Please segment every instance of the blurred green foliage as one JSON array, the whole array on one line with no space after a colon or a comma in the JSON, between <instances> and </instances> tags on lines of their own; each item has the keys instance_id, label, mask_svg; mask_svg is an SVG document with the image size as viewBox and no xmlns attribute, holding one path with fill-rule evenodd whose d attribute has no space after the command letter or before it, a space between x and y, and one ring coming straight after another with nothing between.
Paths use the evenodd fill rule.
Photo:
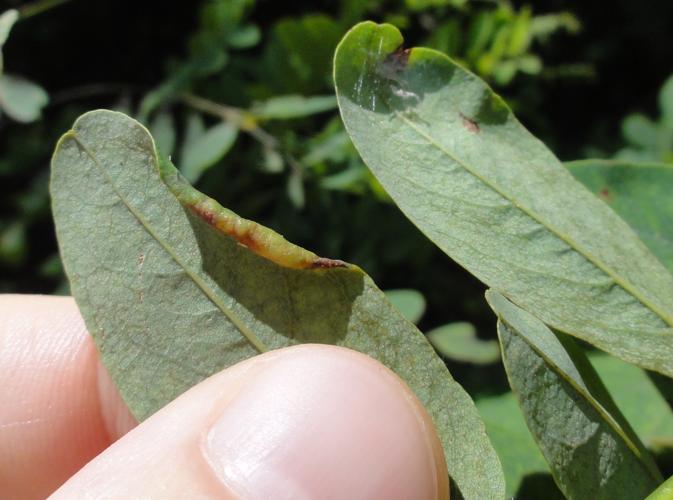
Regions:
<instances>
[{"instance_id":1,"label":"blurred green foliage","mask_svg":"<svg viewBox=\"0 0 673 500\"><path fill-rule=\"evenodd\" d=\"M627 145L618 151L614 158L623 160L649 162L658 161L673 164L673 75L671 75L662 86L658 96L658 102L660 110L660 116L656 121L641 113L635 113L628 116L622 121L622 133Z\"/></svg>"}]
</instances>

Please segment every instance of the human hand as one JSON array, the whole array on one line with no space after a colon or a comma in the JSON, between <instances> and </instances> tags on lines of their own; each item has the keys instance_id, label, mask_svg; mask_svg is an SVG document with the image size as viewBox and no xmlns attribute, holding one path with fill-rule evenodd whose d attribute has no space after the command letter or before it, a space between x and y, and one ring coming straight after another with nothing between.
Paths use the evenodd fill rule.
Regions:
<instances>
[{"instance_id":1,"label":"human hand","mask_svg":"<svg viewBox=\"0 0 673 500\"><path fill-rule=\"evenodd\" d=\"M43 498L59 488L52 498L106 498L397 499L448 498L447 472L442 450L429 416L407 386L387 368L361 353L331 346L305 345L270 352L244 361L207 379L137 426L102 365L72 298L7 295L0 298L0 499Z\"/></svg>"}]
</instances>

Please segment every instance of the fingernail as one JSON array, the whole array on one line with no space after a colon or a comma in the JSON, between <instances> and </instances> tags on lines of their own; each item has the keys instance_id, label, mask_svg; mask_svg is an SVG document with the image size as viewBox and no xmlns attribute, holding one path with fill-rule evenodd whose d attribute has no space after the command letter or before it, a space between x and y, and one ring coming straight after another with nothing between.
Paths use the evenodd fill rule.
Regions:
<instances>
[{"instance_id":1,"label":"fingernail","mask_svg":"<svg viewBox=\"0 0 673 500\"><path fill-rule=\"evenodd\" d=\"M203 443L203 453L219 480L233 493L243 498L256 499L402 498L435 499L438 492L438 468L434 430L430 429L414 398L396 377L381 365L357 353L333 347L304 346L275 358L242 387L208 432Z\"/></svg>"}]
</instances>

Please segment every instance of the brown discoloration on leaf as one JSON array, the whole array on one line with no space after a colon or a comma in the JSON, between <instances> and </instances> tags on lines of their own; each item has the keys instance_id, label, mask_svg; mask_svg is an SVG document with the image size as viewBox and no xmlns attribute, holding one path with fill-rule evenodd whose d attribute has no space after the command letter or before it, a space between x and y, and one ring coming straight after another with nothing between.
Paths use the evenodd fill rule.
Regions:
<instances>
[{"instance_id":1,"label":"brown discoloration on leaf","mask_svg":"<svg viewBox=\"0 0 673 500\"><path fill-rule=\"evenodd\" d=\"M216 213L201 205L189 205L189 208L198 216L208 224L214 227L220 231L235 239L238 243L256 253L259 253L261 244L256 237L256 223L245 227L246 229L237 229L236 221L231 220L227 221L222 220Z\"/></svg>"},{"instance_id":2,"label":"brown discoloration on leaf","mask_svg":"<svg viewBox=\"0 0 673 500\"><path fill-rule=\"evenodd\" d=\"M343 267L348 267L347 263L341 260L336 259L332 259L321 257L319 257L313 261L309 268L316 269L325 269Z\"/></svg>"},{"instance_id":3,"label":"brown discoloration on leaf","mask_svg":"<svg viewBox=\"0 0 673 500\"><path fill-rule=\"evenodd\" d=\"M385 57L382 64L382 73L385 77L393 80L397 80L407 67L412 48L405 49L402 45L396 49L396 50Z\"/></svg>"},{"instance_id":4,"label":"brown discoloration on leaf","mask_svg":"<svg viewBox=\"0 0 673 500\"><path fill-rule=\"evenodd\" d=\"M242 218L231 212L218 213L217 209L210 204L212 200L205 198L200 202L186 205L193 213L220 232L232 238L240 245L256 254L284 267L295 269L327 269L339 267L349 267L344 261L320 257L289 242L272 230L254 222Z\"/></svg>"},{"instance_id":5,"label":"brown discoloration on leaf","mask_svg":"<svg viewBox=\"0 0 673 500\"><path fill-rule=\"evenodd\" d=\"M465 116L462 112L458 112L460 117L463 125L468 132L475 134L480 132L480 128L477 122Z\"/></svg>"},{"instance_id":6,"label":"brown discoloration on leaf","mask_svg":"<svg viewBox=\"0 0 673 500\"><path fill-rule=\"evenodd\" d=\"M610 191L607 187L603 187L599 192L599 197L605 201L608 202L612 201L612 195Z\"/></svg>"},{"instance_id":7,"label":"brown discoloration on leaf","mask_svg":"<svg viewBox=\"0 0 673 500\"><path fill-rule=\"evenodd\" d=\"M401 44L395 51L388 56L388 59L394 62L400 69L404 69L407 65L411 52L412 48L405 48Z\"/></svg>"},{"instance_id":8,"label":"brown discoloration on leaf","mask_svg":"<svg viewBox=\"0 0 673 500\"><path fill-rule=\"evenodd\" d=\"M215 226L215 220L216 218L214 213L208 211L197 205L189 205L189 208L198 216L210 225Z\"/></svg>"},{"instance_id":9,"label":"brown discoloration on leaf","mask_svg":"<svg viewBox=\"0 0 673 500\"><path fill-rule=\"evenodd\" d=\"M254 252L261 254L264 246L257 236L257 225L253 225L243 231L233 231L228 234L236 239L238 243L244 246Z\"/></svg>"}]
</instances>

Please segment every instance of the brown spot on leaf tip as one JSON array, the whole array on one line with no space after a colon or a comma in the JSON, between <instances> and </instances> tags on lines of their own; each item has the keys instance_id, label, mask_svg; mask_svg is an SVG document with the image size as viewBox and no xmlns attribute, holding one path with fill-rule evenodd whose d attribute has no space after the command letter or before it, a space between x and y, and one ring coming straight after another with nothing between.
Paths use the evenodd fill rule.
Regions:
<instances>
[{"instance_id":1,"label":"brown spot on leaf tip","mask_svg":"<svg viewBox=\"0 0 673 500\"><path fill-rule=\"evenodd\" d=\"M466 116L461 112L459 112L459 115L462 121L462 123L466 130L471 133L478 133L480 132L480 128L477 122L471 119Z\"/></svg>"},{"instance_id":2,"label":"brown spot on leaf tip","mask_svg":"<svg viewBox=\"0 0 673 500\"><path fill-rule=\"evenodd\" d=\"M347 263L341 260L336 259L332 259L321 257L319 257L313 261L310 266L311 269L325 269L341 267L348 267Z\"/></svg>"},{"instance_id":3,"label":"brown spot on leaf tip","mask_svg":"<svg viewBox=\"0 0 673 500\"><path fill-rule=\"evenodd\" d=\"M611 192L610 191L607 187L604 187L600 190L599 195L603 200L608 201L608 202L612 200Z\"/></svg>"},{"instance_id":4,"label":"brown spot on leaf tip","mask_svg":"<svg viewBox=\"0 0 673 500\"><path fill-rule=\"evenodd\" d=\"M394 52L388 54L385 59L385 64L389 67L389 71L396 73L400 73L406 68L412 49L408 48L405 49L401 44Z\"/></svg>"}]
</instances>

